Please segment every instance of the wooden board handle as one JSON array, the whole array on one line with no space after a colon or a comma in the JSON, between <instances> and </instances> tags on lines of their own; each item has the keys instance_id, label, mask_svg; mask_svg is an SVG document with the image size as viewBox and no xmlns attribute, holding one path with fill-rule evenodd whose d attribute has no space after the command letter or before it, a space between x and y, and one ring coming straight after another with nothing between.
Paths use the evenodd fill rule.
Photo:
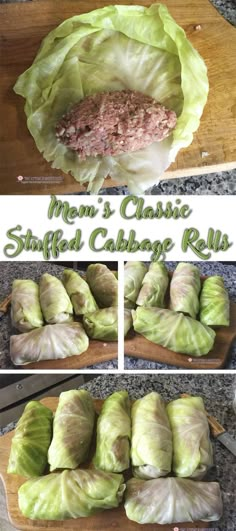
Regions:
<instances>
[{"instance_id":1,"label":"wooden board handle","mask_svg":"<svg viewBox=\"0 0 236 531\"><path fill-rule=\"evenodd\" d=\"M211 433L214 438L218 437L219 435L224 433L226 431L220 424L215 417L212 416L207 413L208 422L210 426L211 430ZM181 393L181 398L187 398L191 396L191 395L184 393L182 395Z\"/></svg>"},{"instance_id":2,"label":"wooden board handle","mask_svg":"<svg viewBox=\"0 0 236 531\"><path fill-rule=\"evenodd\" d=\"M11 300L11 294L9 295L4 299L2 303L0 303L0 312L6 313L10 304Z\"/></svg>"}]
</instances>

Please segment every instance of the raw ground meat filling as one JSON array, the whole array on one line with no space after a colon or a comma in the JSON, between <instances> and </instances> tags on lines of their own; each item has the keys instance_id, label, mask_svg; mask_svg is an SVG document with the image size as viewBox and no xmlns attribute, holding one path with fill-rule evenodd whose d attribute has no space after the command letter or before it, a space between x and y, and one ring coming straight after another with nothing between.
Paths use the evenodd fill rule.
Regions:
<instances>
[{"instance_id":1,"label":"raw ground meat filling","mask_svg":"<svg viewBox=\"0 0 236 531\"><path fill-rule=\"evenodd\" d=\"M80 159L84 160L88 157L115 155L139 150L157 141L161 141L169 135L176 125L176 116L175 112L167 109L151 97L137 91L123 90L96 94L87 97L72 107L68 113L64 115L56 127L56 135L59 141L78 153Z\"/></svg>"}]
</instances>

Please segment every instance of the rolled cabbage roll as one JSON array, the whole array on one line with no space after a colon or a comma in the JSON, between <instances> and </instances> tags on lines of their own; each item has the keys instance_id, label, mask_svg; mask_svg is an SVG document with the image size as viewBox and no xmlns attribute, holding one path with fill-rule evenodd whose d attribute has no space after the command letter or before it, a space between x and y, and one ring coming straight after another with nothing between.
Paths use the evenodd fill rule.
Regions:
<instances>
[{"instance_id":1,"label":"rolled cabbage roll","mask_svg":"<svg viewBox=\"0 0 236 531\"><path fill-rule=\"evenodd\" d=\"M48 325L24 334L10 336L10 355L12 362L16 365L24 365L28 363L51 359L61 359L75 355L79 355L87 350L89 343L88 338L81 324L76 322L62 324Z\"/></svg>"},{"instance_id":2,"label":"rolled cabbage roll","mask_svg":"<svg viewBox=\"0 0 236 531\"><path fill-rule=\"evenodd\" d=\"M31 280L22 280L16 279L13 283L11 302L11 316L12 324L18 331L22 332L38 328L43 326L43 316L41 310L39 299L39 288L37 283Z\"/></svg>"},{"instance_id":3,"label":"rolled cabbage roll","mask_svg":"<svg viewBox=\"0 0 236 531\"><path fill-rule=\"evenodd\" d=\"M66 468L73 469L85 461L88 456L93 432L95 417L95 412L92 397L85 389L67 391L60 394L58 406L55 415L53 425L53 438L48 453L48 461L50 465L50 471L60 468Z\"/></svg>"},{"instance_id":4,"label":"rolled cabbage roll","mask_svg":"<svg viewBox=\"0 0 236 531\"><path fill-rule=\"evenodd\" d=\"M213 326L229 326L230 322L230 304L228 292L225 288L223 278L219 276L213 276L208 278L204 281L202 290L200 298L200 320L203 324Z\"/></svg>"},{"instance_id":5,"label":"rolled cabbage roll","mask_svg":"<svg viewBox=\"0 0 236 531\"><path fill-rule=\"evenodd\" d=\"M156 307L163 308L166 293L169 283L169 277L168 272L164 263L159 262L155 262L150 265L148 272L145 275L142 282L142 286L137 299L136 304L140 306L151 307Z\"/></svg>"},{"instance_id":6,"label":"rolled cabbage roll","mask_svg":"<svg viewBox=\"0 0 236 531\"><path fill-rule=\"evenodd\" d=\"M108 341L116 341L118 338L118 307L112 307L100 309L92 313L84 315L83 320L83 324L85 329L87 333L90 338L99 340Z\"/></svg>"},{"instance_id":7,"label":"rolled cabbage roll","mask_svg":"<svg viewBox=\"0 0 236 531\"><path fill-rule=\"evenodd\" d=\"M97 310L98 306L90 290L89 286L85 280L76 272L72 270L66 269L63 273L63 283L66 290L70 298L73 305L74 311L76 315L83 315L87 313L93 312Z\"/></svg>"},{"instance_id":8,"label":"rolled cabbage roll","mask_svg":"<svg viewBox=\"0 0 236 531\"><path fill-rule=\"evenodd\" d=\"M207 417L203 401L201 397L190 397L188 398L180 398L169 403L167 407L167 412L172 430L173 440L173 470L176 476L202 479L213 463L213 454Z\"/></svg>"},{"instance_id":9,"label":"rolled cabbage roll","mask_svg":"<svg viewBox=\"0 0 236 531\"><path fill-rule=\"evenodd\" d=\"M173 351L198 357L205 355L212 349L216 334L210 327L206 326L195 320L181 313L177 313L170 310L151 308L139 307L132 311L134 330L142 335L149 340L164 347Z\"/></svg>"},{"instance_id":10,"label":"rolled cabbage roll","mask_svg":"<svg viewBox=\"0 0 236 531\"><path fill-rule=\"evenodd\" d=\"M131 418L130 417L130 403L127 391L120 391L114 393L106 399L102 407L102 409L98 419L97 428L96 452L93 461L95 467L110 472L121 472L129 467L130 461Z\"/></svg>"},{"instance_id":11,"label":"rolled cabbage roll","mask_svg":"<svg viewBox=\"0 0 236 531\"><path fill-rule=\"evenodd\" d=\"M14 435L12 440L9 460L7 472L28 478L35 477L42 475L48 462L47 459L48 449L51 441L52 433L53 412L38 401L30 401L26 406L22 415L16 427Z\"/></svg>"},{"instance_id":12,"label":"rolled cabbage roll","mask_svg":"<svg viewBox=\"0 0 236 531\"><path fill-rule=\"evenodd\" d=\"M87 281L98 305L101 308L107 308L113 306L118 306L118 281L116 277L112 271L105 265L97 263L99 264L90 264L87 269L86 274Z\"/></svg>"},{"instance_id":13,"label":"rolled cabbage roll","mask_svg":"<svg viewBox=\"0 0 236 531\"><path fill-rule=\"evenodd\" d=\"M42 477L36 480L30 480L24 483L20 488L18 492L18 500L20 511L24 516L33 520L64 520L73 518L86 517L93 515L106 509L111 509L119 506L122 499L125 488L124 479L121 474L104 473L103 471L91 470L81 470L65 470L60 473L53 473Z\"/></svg>"},{"instance_id":14,"label":"rolled cabbage roll","mask_svg":"<svg viewBox=\"0 0 236 531\"><path fill-rule=\"evenodd\" d=\"M59 323L64 323L72 321L73 309L72 304L68 295L61 281L54 276L47 273L42 275L40 282L40 302L44 318L46 322L50 324Z\"/></svg>"},{"instance_id":15,"label":"rolled cabbage roll","mask_svg":"<svg viewBox=\"0 0 236 531\"><path fill-rule=\"evenodd\" d=\"M124 267L124 302L125 308L134 309L138 295L141 288L143 279L147 271L147 267L144 263L136 261L128 261Z\"/></svg>"},{"instance_id":16,"label":"rolled cabbage roll","mask_svg":"<svg viewBox=\"0 0 236 531\"><path fill-rule=\"evenodd\" d=\"M190 263L179 263L174 272L171 280L170 287L170 309L177 312L181 312L190 316L195 319L199 311L199 295L201 287L200 273L198 268Z\"/></svg>"},{"instance_id":17,"label":"rolled cabbage roll","mask_svg":"<svg viewBox=\"0 0 236 531\"><path fill-rule=\"evenodd\" d=\"M171 471L172 455L172 435L169 422L164 403L160 395L155 392L151 392L142 398L134 402L131 409L132 428L131 449L131 458L134 476L140 478L145 479L156 478L167 475Z\"/></svg>"},{"instance_id":18,"label":"rolled cabbage roll","mask_svg":"<svg viewBox=\"0 0 236 531\"><path fill-rule=\"evenodd\" d=\"M219 484L215 482L197 482L186 479L169 477L167 478L160 478L147 481L133 478L127 482L126 498L124 504L127 517L132 520L141 524L173 524L198 521L218 521L222 515L223 510L221 494Z\"/></svg>"},{"instance_id":19,"label":"rolled cabbage roll","mask_svg":"<svg viewBox=\"0 0 236 531\"><path fill-rule=\"evenodd\" d=\"M133 324L132 316L131 312L132 311L128 309L124 309L124 336L125 338L131 328Z\"/></svg>"}]
</instances>

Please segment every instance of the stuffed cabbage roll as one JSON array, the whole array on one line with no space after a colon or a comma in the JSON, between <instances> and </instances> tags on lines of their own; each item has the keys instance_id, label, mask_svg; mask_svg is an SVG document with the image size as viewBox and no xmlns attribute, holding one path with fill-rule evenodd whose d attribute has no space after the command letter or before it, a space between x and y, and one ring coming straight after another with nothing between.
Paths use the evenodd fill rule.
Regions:
<instances>
[{"instance_id":1,"label":"stuffed cabbage roll","mask_svg":"<svg viewBox=\"0 0 236 531\"><path fill-rule=\"evenodd\" d=\"M56 323L63 323L72 321L73 309L72 304L68 295L61 281L54 276L47 273L42 275L40 282L40 302L43 314L45 319L47 323L51 324Z\"/></svg>"},{"instance_id":2,"label":"stuffed cabbage roll","mask_svg":"<svg viewBox=\"0 0 236 531\"><path fill-rule=\"evenodd\" d=\"M18 500L20 511L24 516L33 520L63 520L90 516L106 509L111 509L119 506L122 499L125 488L124 479L121 474L104 473L103 471L90 470L82 470L65 470L60 473L53 473L42 477L36 480L30 480L24 483L20 488L18 492Z\"/></svg>"},{"instance_id":3,"label":"stuffed cabbage roll","mask_svg":"<svg viewBox=\"0 0 236 531\"><path fill-rule=\"evenodd\" d=\"M173 351L198 357L206 354L212 349L215 338L215 334L214 330L187 316L181 313L177 313L170 310L151 308L139 307L132 311L134 330L142 335L149 340L164 347Z\"/></svg>"},{"instance_id":4,"label":"stuffed cabbage roll","mask_svg":"<svg viewBox=\"0 0 236 531\"><path fill-rule=\"evenodd\" d=\"M24 334L10 336L10 355L12 362L16 365L24 365L28 363L51 359L61 359L75 355L79 355L87 350L89 343L88 338L81 324L76 322L62 324L48 325Z\"/></svg>"},{"instance_id":5,"label":"stuffed cabbage roll","mask_svg":"<svg viewBox=\"0 0 236 531\"><path fill-rule=\"evenodd\" d=\"M151 392L142 398L134 402L131 409L132 428L131 451L131 458L134 476L139 478L146 479L155 478L166 475L171 471L172 455L172 435L169 422L164 403L160 395L155 392Z\"/></svg>"},{"instance_id":6,"label":"stuffed cabbage roll","mask_svg":"<svg viewBox=\"0 0 236 531\"><path fill-rule=\"evenodd\" d=\"M85 329L87 333L90 338L105 341L116 341L118 338L118 307L109 307L111 308L106 308L95 311L95 312L84 315L83 320L83 324Z\"/></svg>"},{"instance_id":7,"label":"stuffed cabbage roll","mask_svg":"<svg viewBox=\"0 0 236 531\"><path fill-rule=\"evenodd\" d=\"M131 328L133 324L132 316L131 312L132 311L128 309L124 309L124 336L125 338Z\"/></svg>"},{"instance_id":8,"label":"stuffed cabbage roll","mask_svg":"<svg viewBox=\"0 0 236 531\"><path fill-rule=\"evenodd\" d=\"M127 482L126 498L125 503L125 510L128 518L140 524L174 524L186 522L203 521L218 521L222 515L223 509L220 488L218 483L214 482L197 482L186 479L169 477L167 478L161 478L148 481L133 478Z\"/></svg>"},{"instance_id":9,"label":"stuffed cabbage roll","mask_svg":"<svg viewBox=\"0 0 236 531\"><path fill-rule=\"evenodd\" d=\"M112 271L105 265L97 263L99 264L90 264L87 269L86 274L87 281L94 296L99 307L101 308L105 308L113 306L118 306L118 281L116 277Z\"/></svg>"},{"instance_id":10,"label":"stuffed cabbage roll","mask_svg":"<svg viewBox=\"0 0 236 531\"><path fill-rule=\"evenodd\" d=\"M92 397L85 389L67 391L60 394L58 406L55 415L53 425L53 438L48 453L48 461L50 465L50 471L60 468L69 468L73 469L86 460L90 447L93 432L95 417L95 412Z\"/></svg>"},{"instance_id":11,"label":"stuffed cabbage roll","mask_svg":"<svg viewBox=\"0 0 236 531\"><path fill-rule=\"evenodd\" d=\"M169 277L168 272L164 263L159 262L151 263L148 271L145 275L142 282L142 286L136 301L136 305L148 307L151 306L162 308L164 307L164 301L166 293L169 283Z\"/></svg>"},{"instance_id":12,"label":"stuffed cabbage roll","mask_svg":"<svg viewBox=\"0 0 236 531\"><path fill-rule=\"evenodd\" d=\"M201 397L191 397L187 398L180 398L169 403L167 407L167 411L173 435L173 470L176 476L182 477L203 478L207 471L213 464L213 454L207 417L203 401Z\"/></svg>"},{"instance_id":13,"label":"stuffed cabbage roll","mask_svg":"<svg viewBox=\"0 0 236 531\"><path fill-rule=\"evenodd\" d=\"M230 322L230 304L228 292L225 288L223 278L219 276L213 276L208 278L204 281L202 290L200 298L200 320L203 324L212 326L216 325L225 326L229 326Z\"/></svg>"},{"instance_id":14,"label":"stuffed cabbage roll","mask_svg":"<svg viewBox=\"0 0 236 531\"><path fill-rule=\"evenodd\" d=\"M95 467L110 472L121 472L129 467L130 461L130 448L131 428L130 407L130 403L127 391L120 391L114 393L106 399L102 407L102 409L98 419L97 428L96 452L93 461Z\"/></svg>"},{"instance_id":15,"label":"stuffed cabbage roll","mask_svg":"<svg viewBox=\"0 0 236 531\"><path fill-rule=\"evenodd\" d=\"M39 288L37 283L31 280L20 280L16 279L13 283L11 302L11 316L12 324L18 331L22 332L38 328L43 326L43 316L41 310L39 299Z\"/></svg>"},{"instance_id":16,"label":"stuffed cabbage roll","mask_svg":"<svg viewBox=\"0 0 236 531\"><path fill-rule=\"evenodd\" d=\"M132 262L133 261L127 261L124 267L124 302L125 308L134 309L138 295L141 288L143 279L147 271L147 267L144 263L136 261Z\"/></svg>"},{"instance_id":17,"label":"stuffed cabbage roll","mask_svg":"<svg viewBox=\"0 0 236 531\"><path fill-rule=\"evenodd\" d=\"M74 311L76 315L84 315L84 314L96 311L98 308L97 304L94 298L86 281L76 272L72 270L66 269L63 273L63 283L66 290L70 298L73 305Z\"/></svg>"},{"instance_id":18,"label":"stuffed cabbage roll","mask_svg":"<svg viewBox=\"0 0 236 531\"><path fill-rule=\"evenodd\" d=\"M198 268L190 263L179 263L174 272L171 280L170 287L170 309L177 312L181 312L186 314L190 316L195 319L199 311L199 295L201 287L200 273Z\"/></svg>"},{"instance_id":19,"label":"stuffed cabbage roll","mask_svg":"<svg viewBox=\"0 0 236 531\"><path fill-rule=\"evenodd\" d=\"M30 401L26 406L22 415L16 427L14 435L12 440L9 460L7 472L29 478L39 476L43 473L47 464L47 455L49 446L51 441L52 431L53 412L38 401Z\"/></svg>"}]
</instances>

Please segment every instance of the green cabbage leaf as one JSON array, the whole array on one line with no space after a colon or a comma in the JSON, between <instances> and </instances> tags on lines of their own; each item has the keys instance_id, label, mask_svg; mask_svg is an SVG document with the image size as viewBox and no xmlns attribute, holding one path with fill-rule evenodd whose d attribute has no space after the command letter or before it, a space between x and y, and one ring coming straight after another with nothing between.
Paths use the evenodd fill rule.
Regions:
<instances>
[{"instance_id":1,"label":"green cabbage leaf","mask_svg":"<svg viewBox=\"0 0 236 531\"><path fill-rule=\"evenodd\" d=\"M198 128L209 90L206 65L187 38L183 29L176 24L165 5L161 4L153 4L149 8L137 5L113 5L98 9L66 20L51 32L45 38L31 67L18 78L14 88L15 92L25 98L25 110L28 128L45 159L52 163L52 167L71 174L82 184L88 182L88 191L97 193L107 175L119 182L127 184L131 193L141 193L157 182L159 178L175 159L179 150L191 145L193 134ZM178 118L176 128L170 136L161 142L156 142L144 149L112 157L90 157L82 162L76 153L57 141L55 134L55 127L58 121L71 106L90 94L127 89L145 93L176 112Z\"/></svg>"}]
</instances>

